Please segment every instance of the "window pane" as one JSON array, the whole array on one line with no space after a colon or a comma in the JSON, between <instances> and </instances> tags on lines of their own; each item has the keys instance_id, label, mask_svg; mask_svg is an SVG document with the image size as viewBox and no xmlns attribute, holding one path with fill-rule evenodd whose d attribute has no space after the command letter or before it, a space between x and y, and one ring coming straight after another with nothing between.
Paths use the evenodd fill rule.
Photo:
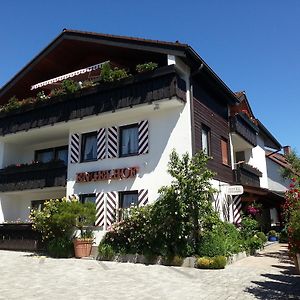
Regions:
<instances>
[{"instance_id":1,"label":"window pane","mask_svg":"<svg viewBox=\"0 0 300 300\"><path fill-rule=\"evenodd\" d=\"M222 163L227 165L229 164L228 153L228 144L226 140L222 139L221 142L221 147L222 159Z\"/></svg>"},{"instance_id":2,"label":"window pane","mask_svg":"<svg viewBox=\"0 0 300 300\"><path fill-rule=\"evenodd\" d=\"M57 159L60 160L64 161L64 162L67 166L68 160L68 149L59 149L61 150L57 150Z\"/></svg>"},{"instance_id":3,"label":"window pane","mask_svg":"<svg viewBox=\"0 0 300 300\"><path fill-rule=\"evenodd\" d=\"M92 134L94 135L85 135L83 138L83 155L82 159L83 161L96 160L97 156L97 147L96 134Z\"/></svg>"},{"instance_id":4,"label":"window pane","mask_svg":"<svg viewBox=\"0 0 300 300\"><path fill-rule=\"evenodd\" d=\"M122 145L121 146L121 153L122 155L126 155L137 154L138 152L138 128L136 125L135 127L123 128L122 127L121 135L122 133L121 141Z\"/></svg>"},{"instance_id":5,"label":"window pane","mask_svg":"<svg viewBox=\"0 0 300 300\"><path fill-rule=\"evenodd\" d=\"M96 198L95 194L90 194L86 195L81 195L81 202L84 203L95 203L96 199Z\"/></svg>"},{"instance_id":6,"label":"window pane","mask_svg":"<svg viewBox=\"0 0 300 300\"><path fill-rule=\"evenodd\" d=\"M54 160L54 152L53 150L49 150L47 151L43 151L37 152L37 161L42 162L44 163L49 162L52 160Z\"/></svg>"},{"instance_id":7,"label":"window pane","mask_svg":"<svg viewBox=\"0 0 300 300\"><path fill-rule=\"evenodd\" d=\"M209 153L209 134L208 130L203 128L202 131L202 149L204 153L208 155Z\"/></svg>"},{"instance_id":8,"label":"window pane","mask_svg":"<svg viewBox=\"0 0 300 300\"><path fill-rule=\"evenodd\" d=\"M138 194L136 193L131 193L125 194L125 192L122 196L121 207L119 208L130 208L132 206L137 206L138 202Z\"/></svg>"}]
</instances>

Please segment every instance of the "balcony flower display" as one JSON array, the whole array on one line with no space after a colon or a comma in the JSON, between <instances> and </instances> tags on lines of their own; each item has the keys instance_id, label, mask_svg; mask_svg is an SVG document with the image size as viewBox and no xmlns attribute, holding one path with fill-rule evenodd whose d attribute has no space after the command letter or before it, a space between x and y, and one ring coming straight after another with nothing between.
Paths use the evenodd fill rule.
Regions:
<instances>
[{"instance_id":1,"label":"balcony flower display","mask_svg":"<svg viewBox=\"0 0 300 300\"><path fill-rule=\"evenodd\" d=\"M254 202L255 203L253 203L246 208L246 212L250 215L254 217L257 215L259 215L261 213L262 205L260 204L258 204Z\"/></svg>"}]
</instances>

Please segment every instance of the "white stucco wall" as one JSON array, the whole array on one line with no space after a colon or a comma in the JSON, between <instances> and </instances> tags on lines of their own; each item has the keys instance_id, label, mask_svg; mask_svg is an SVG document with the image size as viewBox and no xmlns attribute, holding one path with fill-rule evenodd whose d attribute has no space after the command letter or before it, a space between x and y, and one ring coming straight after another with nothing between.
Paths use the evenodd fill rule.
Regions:
<instances>
[{"instance_id":1,"label":"white stucco wall","mask_svg":"<svg viewBox=\"0 0 300 300\"><path fill-rule=\"evenodd\" d=\"M262 177L260 177L260 186L263 188L268 188L268 184L267 169L265 153L264 146L264 142L260 136L258 136L257 139L257 145L254 149L249 149L245 151L246 161L248 160L248 163L253 166L260 170L263 174L262 173Z\"/></svg>"},{"instance_id":2,"label":"white stucco wall","mask_svg":"<svg viewBox=\"0 0 300 300\"><path fill-rule=\"evenodd\" d=\"M280 165L279 165L270 159L266 157L267 161L268 183L269 189L276 191L285 192L287 189L290 183L290 181L285 179L281 176L281 169Z\"/></svg>"},{"instance_id":3,"label":"white stucco wall","mask_svg":"<svg viewBox=\"0 0 300 300\"><path fill-rule=\"evenodd\" d=\"M52 188L47 189L43 189L23 191L11 193L0 193L0 223L14 221L27 222L30 213L31 205L31 200L45 200L52 199L61 198L65 196L66 192L64 188L57 188L59 189Z\"/></svg>"},{"instance_id":4,"label":"white stucco wall","mask_svg":"<svg viewBox=\"0 0 300 300\"><path fill-rule=\"evenodd\" d=\"M171 182L171 178L167 172L167 165L171 151L175 149L180 155L186 152L191 153L191 145L190 114L189 107L185 104L181 103L177 100L167 100L165 103L161 101L159 110L154 110L152 105L149 105L133 108L129 111L125 110L85 119L79 122L74 122L71 133L82 133L94 131L103 128L108 128L112 126L121 126L136 123L143 120L148 120L149 124L149 153L147 154L121 158L107 159L91 162L73 164L69 164L68 169L67 195L101 192L105 192L148 189L149 202L156 200L158 195L158 190L162 185L167 185ZM89 183L75 183L76 173L129 167L138 165L139 169L139 173L137 177L132 179L121 180L101 181Z\"/></svg>"}]
</instances>

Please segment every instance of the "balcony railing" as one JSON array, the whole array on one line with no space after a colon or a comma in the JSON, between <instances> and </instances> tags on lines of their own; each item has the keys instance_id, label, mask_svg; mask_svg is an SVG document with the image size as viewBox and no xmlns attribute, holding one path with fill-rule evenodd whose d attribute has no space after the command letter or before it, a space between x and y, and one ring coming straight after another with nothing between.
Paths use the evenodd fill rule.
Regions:
<instances>
[{"instance_id":1,"label":"balcony railing","mask_svg":"<svg viewBox=\"0 0 300 300\"><path fill-rule=\"evenodd\" d=\"M67 168L63 161L53 161L48 163L37 163L28 165L12 166L0 170L0 191L2 192L23 190L32 189L61 186L66 186Z\"/></svg>"},{"instance_id":2,"label":"balcony railing","mask_svg":"<svg viewBox=\"0 0 300 300\"><path fill-rule=\"evenodd\" d=\"M230 126L231 132L235 132L245 139L249 143L254 146L257 146L257 136L258 128L245 114L241 112L241 113L237 114L234 116L230 117Z\"/></svg>"},{"instance_id":3,"label":"balcony railing","mask_svg":"<svg viewBox=\"0 0 300 300\"><path fill-rule=\"evenodd\" d=\"M234 178L235 183L246 185L259 187L260 185L260 178L263 174L257 169L248 164L244 163L240 163L239 165L238 163L236 169L233 170Z\"/></svg>"},{"instance_id":4,"label":"balcony railing","mask_svg":"<svg viewBox=\"0 0 300 300\"><path fill-rule=\"evenodd\" d=\"M0 224L0 249L13 250L25 250L32 251L42 249L43 247L41 240L41 235L37 232L32 229L32 225L27 223L12 223L8 224Z\"/></svg>"},{"instance_id":5,"label":"balcony railing","mask_svg":"<svg viewBox=\"0 0 300 300\"><path fill-rule=\"evenodd\" d=\"M0 135L4 135L17 132L54 124L60 122L66 122L70 120L77 119L106 112L151 102L156 100L169 99L176 97L185 101L185 94L186 86L184 80L179 77L175 66L167 66L148 72L123 79L117 82L109 83L102 83L95 87L81 90L75 93L52 98L44 102L31 104L22 107L13 111L0 113Z\"/></svg>"}]
</instances>

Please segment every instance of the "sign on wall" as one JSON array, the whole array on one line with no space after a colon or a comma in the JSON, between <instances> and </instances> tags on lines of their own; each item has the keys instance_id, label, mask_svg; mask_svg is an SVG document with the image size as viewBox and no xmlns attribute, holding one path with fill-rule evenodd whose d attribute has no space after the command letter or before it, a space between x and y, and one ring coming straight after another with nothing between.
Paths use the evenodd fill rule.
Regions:
<instances>
[{"instance_id":1,"label":"sign on wall","mask_svg":"<svg viewBox=\"0 0 300 300\"><path fill-rule=\"evenodd\" d=\"M226 192L227 195L242 195L244 192L243 186L239 185L234 185L236 186L228 186Z\"/></svg>"},{"instance_id":2,"label":"sign on wall","mask_svg":"<svg viewBox=\"0 0 300 300\"><path fill-rule=\"evenodd\" d=\"M79 183L90 182L94 181L115 180L120 180L125 179L132 178L136 177L139 170L139 168L137 167L131 167L127 168L123 168L117 169L105 170L90 172L85 172L77 173L76 176L76 182Z\"/></svg>"}]
</instances>

